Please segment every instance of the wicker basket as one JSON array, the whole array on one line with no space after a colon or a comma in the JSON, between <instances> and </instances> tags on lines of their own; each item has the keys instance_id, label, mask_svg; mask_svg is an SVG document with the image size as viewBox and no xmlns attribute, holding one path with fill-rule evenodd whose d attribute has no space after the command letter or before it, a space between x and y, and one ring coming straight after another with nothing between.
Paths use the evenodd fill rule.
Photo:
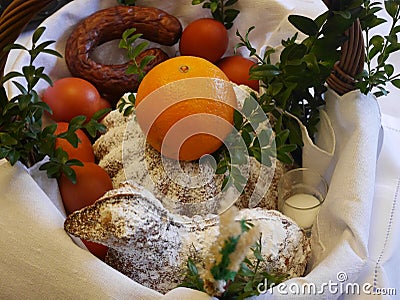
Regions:
<instances>
[{"instance_id":1,"label":"wicker basket","mask_svg":"<svg viewBox=\"0 0 400 300\"><path fill-rule=\"evenodd\" d=\"M3 48L9 44L14 43L20 34L37 13L38 13L54 0L13 0L3 13L0 18L0 79L4 73L4 69L8 55L8 52L4 52Z\"/></svg>"},{"instance_id":2,"label":"wicker basket","mask_svg":"<svg viewBox=\"0 0 400 300\"><path fill-rule=\"evenodd\" d=\"M342 45L341 52L341 58L335 65L334 69L327 81L328 85L339 94L342 95L350 91L355 89L355 76L363 71L365 61L364 46L364 40L359 19L344 33L349 39ZM335 4L339 2L338 0L324 0L324 3L330 8L335 8Z\"/></svg>"},{"instance_id":3,"label":"wicker basket","mask_svg":"<svg viewBox=\"0 0 400 300\"><path fill-rule=\"evenodd\" d=\"M355 76L363 70L364 62L364 42L360 22L356 21L345 33L349 39L344 43L341 49L341 59L336 64L332 73L328 79L327 84L340 95L344 94L355 89ZM15 41L33 17L48 5L55 0L13 0L0 17L0 48L1 50L7 45ZM0 51L0 79L4 73L4 69L8 55L6 51ZM323 0L329 8L334 8L335 3L340 2L337 0Z\"/></svg>"}]
</instances>

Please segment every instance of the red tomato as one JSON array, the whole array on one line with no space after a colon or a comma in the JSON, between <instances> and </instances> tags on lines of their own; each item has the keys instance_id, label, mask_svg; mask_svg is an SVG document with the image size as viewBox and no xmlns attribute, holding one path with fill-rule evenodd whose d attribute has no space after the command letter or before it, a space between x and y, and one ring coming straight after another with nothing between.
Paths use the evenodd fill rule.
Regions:
<instances>
[{"instance_id":1,"label":"red tomato","mask_svg":"<svg viewBox=\"0 0 400 300\"><path fill-rule=\"evenodd\" d=\"M77 148L73 147L66 139L61 138L57 138L55 146L56 148L60 147L67 152L70 159L77 159L83 162L94 162L95 158L93 149L91 141L88 137L82 130L78 129L76 133L80 141ZM55 134L63 133L67 131L69 123L65 122L57 122L57 128Z\"/></svg>"},{"instance_id":2,"label":"red tomato","mask_svg":"<svg viewBox=\"0 0 400 300\"><path fill-rule=\"evenodd\" d=\"M64 121L69 122L74 117L78 115L85 115L89 120L95 112L102 108L111 107L108 102L101 98L96 88L89 82L80 78L68 77L54 81L53 86L48 87L42 94L42 100L49 105L53 112L51 118L56 121Z\"/></svg>"},{"instance_id":3,"label":"red tomato","mask_svg":"<svg viewBox=\"0 0 400 300\"><path fill-rule=\"evenodd\" d=\"M113 188L111 179L104 169L92 162L84 162L84 166L74 166L72 167L76 173L76 177L77 181L76 184L72 183L65 175L62 175L59 180L59 187L63 203L67 214L70 214L75 211L92 204L106 192Z\"/></svg>"},{"instance_id":4,"label":"red tomato","mask_svg":"<svg viewBox=\"0 0 400 300\"><path fill-rule=\"evenodd\" d=\"M220 59L227 49L229 40L227 31L223 24L220 22L210 18L201 18L189 23L182 33L179 45L179 50L181 55L197 56L198 57L204 58L214 63Z\"/></svg>"},{"instance_id":5,"label":"red tomato","mask_svg":"<svg viewBox=\"0 0 400 300\"><path fill-rule=\"evenodd\" d=\"M90 162L85 162L83 167L76 166L72 167L75 170L77 179L77 183L73 184L69 179L62 175L58 182L61 195L65 210L69 214L84 207L92 204L104 194L104 193L113 188L111 180L108 174L101 167L94 163ZM82 241L91 253L100 259L104 261L108 248L108 247L98 243L81 239Z\"/></svg>"},{"instance_id":6,"label":"red tomato","mask_svg":"<svg viewBox=\"0 0 400 300\"><path fill-rule=\"evenodd\" d=\"M89 241L82 239L81 239L84 244L88 249L91 253L101 260L104 261L108 250L108 247L101 244L90 241Z\"/></svg>"},{"instance_id":7,"label":"red tomato","mask_svg":"<svg viewBox=\"0 0 400 300\"><path fill-rule=\"evenodd\" d=\"M101 97L99 102L97 103L98 105L96 111L101 110L99 109L110 108L112 107L109 101L104 98ZM105 114L102 118L102 119L98 120L99 122L106 116Z\"/></svg>"},{"instance_id":8,"label":"red tomato","mask_svg":"<svg viewBox=\"0 0 400 300\"><path fill-rule=\"evenodd\" d=\"M226 57L217 62L217 66L224 72L231 81L237 84L241 84L246 85L258 92L259 90L259 80L249 80L249 74L250 68L256 64L251 60L241 56L236 55L232 56Z\"/></svg>"}]
</instances>

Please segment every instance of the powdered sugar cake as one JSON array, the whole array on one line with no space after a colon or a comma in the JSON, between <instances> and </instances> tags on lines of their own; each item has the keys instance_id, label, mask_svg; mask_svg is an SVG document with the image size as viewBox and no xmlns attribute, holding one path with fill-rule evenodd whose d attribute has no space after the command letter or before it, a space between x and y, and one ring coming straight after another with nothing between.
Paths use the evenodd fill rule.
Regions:
<instances>
[{"instance_id":1,"label":"powdered sugar cake","mask_svg":"<svg viewBox=\"0 0 400 300\"><path fill-rule=\"evenodd\" d=\"M199 216L192 218L172 214L146 189L135 183L128 181L119 188L108 192L94 204L68 216L65 222L65 229L71 234L107 245L110 249L106 258L107 263L139 283L148 287L164 293L172 289L181 282L186 266L187 258L195 253L198 260L206 256L207 251L218 235L218 215ZM304 273L310 250L309 243L302 231L293 221L274 210L267 210L260 208L240 210L237 219L245 219L261 228L262 240L262 255L266 259L268 271L283 274L287 274L291 277L300 276Z\"/></svg>"},{"instance_id":2,"label":"powdered sugar cake","mask_svg":"<svg viewBox=\"0 0 400 300\"><path fill-rule=\"evenodd\" d=\"M221 204L232 195L221 191L223 176L215 174L214 170L206 164L201 165L197 162L177 162L162 157L159 153L146 143L146 139L133 115L126 117L116 110L108 114L102 121L107 127L107 132L98 138L94 145L95 154L99 164L111 177L115 189L107 193L93 205L72 214L66 220L65 229L70 233L79 237L101 243L109 247L106 262L113 267L143 285L164 293L175 287L182 281L188 257L196 257L201 261L215 241L219 231L219 217L217 213L221 210ZM304 233L294 222L277 211L277 183L281 175L288 168L276 161L276 168L264 168L255 158L251 158L245 167L248 174L248 181L243 194L233 195L237 200L234 204L240 209L237 217L260 225L262 237L262 254L267 263L265 267L270 271L295 277L304 275L310 251L309 242ZM250 208L251 195L255 195L258 203L257 208ZM190 176L179 178L182 173Z\"/></svg>"},{"instance_id":3,"label":"powdered sugar cake","mask_svg":"<svg viewBox=\"0 0 400 300\"><path fill-rule=\"evenodd\" d=\"M173 160L162 157L159 153L146 143L145 137L136 121L134 116L125 117L115 109L102 120L107 127L107 132L98 139L94 145L95 154L100 166L104 168L112 179L114 187L127 180L132 180L143 186L150 191L171 211L189 216L207 211L216 213L225 196L221 191L223 176L216 174L210 166L204 163L200 169L198 162L182 162L178 164ZM237 199L235 205L240 208L250 207L250 197L257 199L258 206L267 209L277 209L277 183L280 177L289 168L276 160L272 162L275 168L268 168L262 165L251 156L247 165L248 181L243 194L234 194ZM189 179L180 179L180 174L187 174Z\"/></svg>"}]
</instances>

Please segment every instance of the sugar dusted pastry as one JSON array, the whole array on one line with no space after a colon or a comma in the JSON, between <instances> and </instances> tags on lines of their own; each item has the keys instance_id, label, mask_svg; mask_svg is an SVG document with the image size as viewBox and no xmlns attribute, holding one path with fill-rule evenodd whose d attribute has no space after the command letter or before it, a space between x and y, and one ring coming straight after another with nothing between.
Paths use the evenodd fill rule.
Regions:
<instances>
[{"instance_id":1,"label":"sugar dusted pastry","mask_svg":"<svg viewBox=\"0 0 400 300\"><path fill-rule=\"evenodd\" d=\"M223 175L218 175L210 165L184 161L179 162L163 157L149 145L134 116L125 117L115 109L102 120L107 127L107 132L98 139L94 145L95 154L100 166L106 170L112 179L115 190L109 192L91 206L73 214L66 219L65 228L71 234L107 245L110 249L106 259L107 263L141 284L164 293L175 287L182 281L186 268L187 257L194 256L200 261L206 258L219 233L219 217L217 213L221 210L221 203L226 207L234 202L239 209L238 219L245 219L261 227L263 252L269 272L288 274L292 277L303 275L310 250L308 241L301 230L294 222L275 211L277 198L276 192L277 182L285 168L277 161L275 169L264 166L253 158L241 167L244 173L248 172L248 180L244 193L240 195L234 188L221 192ZM251 209L256 203L260 207Z\"/></svg>"},{"instance_id":2,"label":"sugar dusted pastry","mask_svg":"<svg viewBox=\"0 0 400 300\"><path fill-rule=\"evenodd\" d=\"M195 255L200 260L206 256L211 246L216 240L219 230L219 219L218 215L198 216L193 218L183 217L169 213L150 191L132 182L126 182L119 188L108 192L94 204L68 216L65 222L66 231L76 236L104 244L110 248L106 260L108 264L143 285L164 293L173 288L181 282L186 267L187 257ZM308 242L303 232L295 223L278 212L258 208L240 210L237 218L247 220L261 228L262 238L262 254L268 263L269 271L288 274L292 277L303 275L310 250Z\"/></svg>"},{"instance_id":3,"label":"sugar dusted pastry","mask_svg":"<svg viewBox=\"0 0 400 300\"><path fill-rule=\"evenodd\" d=\"M183 214L190 215L188 207L195 206L200 210L216 213L215 202L221 201L216 197L221 197L222 175L215 175L213 169L206 166L200 175L198 162L182 162L177 166L173 160L164 158L155 150L145 142L145 137L136 121L134 116L124 117L119 111L115 110L110 113L104 118L103 122L107 127L107 132L100 137L94 144L94 151L99 165L106 170L112 179L114 187L127 180L133 180L152 192L154 196L172 211L179 212L179 209L186 209ZM253 207L250 203L250 198L252 194L259 206L268 209L277 209L277 183L280 177L285 171L285 166L277 160L274 168L267 168L251 157L249 163L249 177L245 192L241 196L237 195L238 201L234 204L240 208ZM182 168L183 172L205 184L196 184L196 182L189 184L177 182L177 176L171 176L171 173L183 174L176 167ZM182 202L186 204L185 208L179 206ZM260 176L260 169L263 173Z\"/></svg>"}]
</instances>

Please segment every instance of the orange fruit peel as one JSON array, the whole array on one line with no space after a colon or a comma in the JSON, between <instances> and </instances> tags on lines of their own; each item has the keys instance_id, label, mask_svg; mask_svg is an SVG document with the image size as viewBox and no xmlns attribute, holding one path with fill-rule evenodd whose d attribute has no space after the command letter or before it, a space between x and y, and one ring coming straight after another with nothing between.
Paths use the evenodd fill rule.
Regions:
<instances>
[{"instance_id":1,"label":"orange fruit peel","mask_svg":"<svg viewBox=\"0 0 400 300\"><path fill-rule=\"evenodd\" d=\"M216 66L201 58L180 56L169 60L157 66L146 75L139 87L136 100L136 119L146 136L147 142L163 155L170 158L182 160L195 160L206 154L212 153L222 146L224 140L233 129L233 115L237 105L236 95L231 83L223 72Z\"/></svg>"}]
</instances>

